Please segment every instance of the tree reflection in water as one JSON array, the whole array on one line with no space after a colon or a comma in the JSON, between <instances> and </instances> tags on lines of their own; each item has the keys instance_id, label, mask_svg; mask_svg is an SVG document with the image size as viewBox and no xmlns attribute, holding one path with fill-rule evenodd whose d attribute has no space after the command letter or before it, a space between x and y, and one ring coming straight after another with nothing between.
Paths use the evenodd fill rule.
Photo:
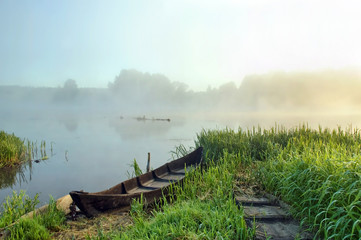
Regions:
<instances>
[{"instance_id":1,"label":"tree reflection in water","mask_svg":"<svg viewBox=\"0 0 361 240\"><path fill-rule=\"evenodd\" d=\"M9 188L7 187L12 187L15 185L20 185L24 182L26 183L32 179L32 161L29 161L25 163L15 167L8 168L4 168L0 169L0 189ZM29 174L28 179L25 174L27 172L29 172Z\"/></svg>"}]
</instances>

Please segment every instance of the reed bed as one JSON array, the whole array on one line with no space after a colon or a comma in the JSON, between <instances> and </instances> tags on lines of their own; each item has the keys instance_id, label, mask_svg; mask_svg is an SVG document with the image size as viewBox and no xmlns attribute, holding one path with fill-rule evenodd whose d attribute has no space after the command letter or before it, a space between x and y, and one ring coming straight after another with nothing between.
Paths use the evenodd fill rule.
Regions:
<instances>
[{"instance_id":1,"label":"reed bed","mask_svg":"<svg viewBox=\"0 0 361 240\"><path fill-rule=\"evenodd\" d=\"M24 144L24 141L17 137L13 134L9 134L3 131L0 131L0 168L5 167L10 167L16 165L20 163L25 159L26 147Z\"/></svg>"},{"instance_id":2,"label":"reed bed","mask_svg":"<svg viewBox=\"0 0 361 240\"><path fill-rule=\"evenodd\" d=\"M13 134L9 134L3 131L0 131L0 168L11 167L17 166L27 161L35 160L37 161L49 159L46 152L46 142L41 140L40 145L36 142L34 142L27 140L23 140ZM53 152L53 147L51 143L51 152Z\"/></svg>"},{"instance_id":3,"label":"reed bed","mask_svg":"<svg viewBox=\"0 0 361 240\"><path fill-rule=\"evenodd\" d=\"M221 130L203 130L197 137L196 145L202 145L205 149L205 154L211 159L217 160L222 158L225 149L230 153L240 155L247 164L253 162L252 166L258 166L252 169L253 174L257 176L259 183L265 190L278 196L293 206L295 217L300 218L302 223L316 233L315 239L361 239L361 143L360 130L356 129L343 130L339 128L334 130L318 128L313 130L304 125L288 130L282 127L276 127L266 130L255 128L245 131L241 129L234 131L229 129Z\"/></svg>"}]
</instances>

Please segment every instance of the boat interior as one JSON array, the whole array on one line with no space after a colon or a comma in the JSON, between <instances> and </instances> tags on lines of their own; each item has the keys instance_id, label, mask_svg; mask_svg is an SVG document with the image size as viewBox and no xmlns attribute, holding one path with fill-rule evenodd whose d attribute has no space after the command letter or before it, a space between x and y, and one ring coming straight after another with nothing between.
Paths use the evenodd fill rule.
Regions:
<instances>
[{"instance_id":1,"label":"boat interior","mask_svg":"<svg viewBox=\"0 0 361 240\"><path fill-rule=\"evenodd\" d=\"M165 164L159 168L131 179L125 181L107 190L95 194L133 194L135 193L151 191L163 188L173 183L181 180L185 177L185 173L190 171L196 167L191 165L181 168L174 169L170 164Z\"/></svg>"}]
</instances>

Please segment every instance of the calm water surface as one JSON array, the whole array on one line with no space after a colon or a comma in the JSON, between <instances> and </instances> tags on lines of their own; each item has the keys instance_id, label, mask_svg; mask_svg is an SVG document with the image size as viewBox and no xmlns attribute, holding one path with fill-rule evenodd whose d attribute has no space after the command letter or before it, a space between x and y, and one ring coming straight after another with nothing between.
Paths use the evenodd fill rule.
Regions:
<instances>
[{"instance_id":1,"label":"calm water surface","mask_svg":"<svg viewBox=\"0 0 361 240\"><path fill-rule=\"evenodd\" d=\"M285 114L281 115L269 114L194 114L190 116L169 115L161 114L172 121L140 121L131 116L120 117L120 115L110 114L98 114L84 113L43 115L39 114L25 117L20 114L13 115L9 113L0 117L0 125L2 130L30 140L39 142L45 140L47 144L47 152L49 159L39 163L25 164L19 169L0 170L0 203L14 190L26 190L27 194L32 197L39 192L41 204L49 201L49 194L56 198L63 196L74 190L82 190L91 192L103 190L127 179L132 170L130 165L135 157L143 171L146 165L147 153L151 152L151 167L155 168L172 159L171 151L180 144L193 148L196 134L203 129L222 129L226 127L234 129L243 128L249 128L253 126L272 127L277 123L288 127L297 126L301 123L307 123L312 127L316 127L320 124L324 127L335 128L339 126L344 128L349 126L356 127L361 127L361 116L355 115L295 115ZM160 117L155 114L150 114L146 117ZM53 150L49 150L52 142Z\"/></svg>"}]
</instances>

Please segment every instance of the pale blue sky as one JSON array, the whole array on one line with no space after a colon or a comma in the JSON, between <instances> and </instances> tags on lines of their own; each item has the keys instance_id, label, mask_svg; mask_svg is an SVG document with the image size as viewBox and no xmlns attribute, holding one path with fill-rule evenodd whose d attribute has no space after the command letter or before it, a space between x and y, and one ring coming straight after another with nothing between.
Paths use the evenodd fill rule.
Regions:
<instances>
[{"instance_id":1,"label":"pale blue sky","mask_svg":"<svg viewBox=\"0 0 361 240\"><path fill-rule=\"evenodd\" d=\"M361 67L361 1L276 0L272 1L260 0L239 1L233 0L149 0L109 1L79 0L47 1L33 0L29 1L0 0L0 85L45 86L60 86L69 78L75 79L80 87L106 87L122 69L131 68L150 73L162 73L172 80L186 82L192 89L199 90L206 89L208 85L215 87L233 80L238 86L245 75L250 74L281 70L285 71L351 67Z\"/></svg>"}]
</instances>

